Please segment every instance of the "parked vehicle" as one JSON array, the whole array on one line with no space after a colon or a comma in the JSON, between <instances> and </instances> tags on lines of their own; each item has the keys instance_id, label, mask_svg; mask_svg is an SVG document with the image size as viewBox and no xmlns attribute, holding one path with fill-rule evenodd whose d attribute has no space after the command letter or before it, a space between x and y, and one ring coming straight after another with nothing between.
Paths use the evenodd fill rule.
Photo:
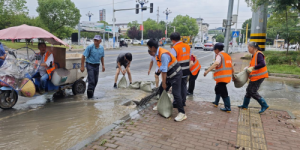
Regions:
<instances>
[{"instance_id":1,"label":"parked vehicle","mask_svg":"<svg viewBox=\"0 0 300 150\"><path fill-rule=\"evenodd\" d=\"M204 46L204 51L213 51L213 45L214 47L213 43L205 43Z\"/></svg>"},{"instance_id":2,"label":"parked vehicle","mask_svg":"<svg viewBox=\"0 0 300 150\"><path fill-rule=\"evenodd\" d=\"M134 40L133 43L133 44L138 45L142 44L140 43L142 42L138 40Z\"/></svg>"},{"instance_id":3,"label":"parked vehicle","mask_svg":"<svg viewBox=\"0 0 300 150\"><path fill-rule=\"evenodd\" d=\"M144 39L143 42L144 44L148 44L146 43L150 40L148 39Z\"/></svg>"},{"instance_id":4,"label":"parked vehicle","mask_svg":"<svg viewBox=\"0 0 300 150\"><path fill-rule=\"evenodd\" d=\"M191 49L193 46L193 42L192 44L191 36L181 36L181 41L184 43L189 45Z\"/></svg>"},{"instance_id":5,"label":"parked vehicle","mask_svg":"<svg viewBox=\"0 0 300 150\"><path fill-rule=\"evenodd\" d=\"M120 43L120 47L124 46L127 47L128 47L128 45L125 41L124 39L121 39Z\"/></svg>"},{"instance_id":6,"label":"parked vehicle","mask_svg":"<svg viewBox=\"0 0 300 150\"><path fill-rule=\"evenodd\" d=\"M132 44L133 40L132 42L132 39L125 39L125 42L128 44Z\"/></svg>"},{"instance_id":7,"label":"parked vehicle","mask_svg":"<svg viewBox=\"0 0 300 150\"><path fill-rule=\"evenodd\" d=\"M297 45L295 43L294 45L290 45L289 48L290 49L296 49Z\"/></svg>"},{"instance_id":8,"label":"parked vehicle","mask_svg":"<svg viewBox=\"0 0 300 150\"><path fill-rule=\"evenodd\" d=\"M203 49L203 47L204 47L202 43L196 43L194 46L195 49Z\"/></svg>"}]
</instances>

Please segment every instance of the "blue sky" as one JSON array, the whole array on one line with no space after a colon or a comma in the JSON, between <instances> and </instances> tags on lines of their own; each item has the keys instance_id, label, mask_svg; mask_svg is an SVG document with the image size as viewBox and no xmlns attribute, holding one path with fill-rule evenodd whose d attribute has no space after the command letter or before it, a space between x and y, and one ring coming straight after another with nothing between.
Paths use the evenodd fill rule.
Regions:
<instances>
[{"instance_id":1,"label":"blue sky","mask_svg":"<svg viewBox=\"0 0 300 150\"><path fill-rule=\"evenodd\" d=\"M154 3L154 12L150 13L149 9L144 12L144 21L148 18L157 20L157 7L159 7L159 20L163 20L167 19L164 13L162 12L168 8L173 12L169 16L169 20L173 20L176 15L188 15L195 18L200 17L204 19L204 22L210 24L210 29L222 26L222 20L227 18L228 4L229 0L149 0L148 6L150 6L150 3ZM99 21L99 9L106 9L106 19L108 23L112 23L113 10L112 4L112 0L72 0L79 9L82 16L80 21L88 21L88 17L86 15L89 11L94 14L91 19L93 21ZM135 14L135 10L116 12L115 16L116 18L116 23L127 23L136 20L141 23L141 14ZM243 22L248 19L252 17L252 12L250 7L247 7L245 0L240 0L239 14L238 23L238 28L241 28ZM134 8L136 4L136 0L115 0L115 9ZM27 0L27 6L29 10L29 16L38 16L36 9L38 5L36 0ZM237 6L238 0L235 0L233 14L237 14Z\"/></svg>"}]
</instances>

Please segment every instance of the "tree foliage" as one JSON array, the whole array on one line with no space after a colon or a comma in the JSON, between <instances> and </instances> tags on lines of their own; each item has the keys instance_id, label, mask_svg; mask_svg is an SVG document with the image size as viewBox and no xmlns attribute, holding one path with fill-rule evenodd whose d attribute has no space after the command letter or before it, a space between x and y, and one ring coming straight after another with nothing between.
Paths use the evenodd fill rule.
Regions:
<instances>
[{"instance_id":1,"label":"tree foliage","mask_svg":"<svg viewBox=\"0 0 300 150\"><path fill-rule=\"evenodd\" d=\"M219 34L216 38L216 42L224 43L224 40L225 38L223 34Z\"/></svg>"},{"instance_id":2,"label":"tree foliage","mask_svg":"<svg viewBox=\"0 0 300 150\"><path fill-rule=\"evenodd\" d=\"M285 7L292 7L294 9L298 9L296 10L300 11L300 0L245 0L249 6L250 6L255 10L260 6L264 4L268 5L272 6L271 7L270 11L274 12L275 11L283 11L287 8Z\"/></svg>"},{"instance_id":3,"label":"tree foliage","mask_svg":"<svg viewBox=\"0 0 300 150\"><path fill-rule=\"evenodd\" d=\"M38 0L39 5L36 11L38 12L40 17L44 24L48 26L49 30L51 33L55 33L60 32L63 27L64 29L64 26L75 27L79 22L81 16L80 13L79 9L76 8L74 3L70 0Z\"/></svg>"},{"instance_id":4,"label":"tree foliage","mask_svg":"<svg viewBox=\"0 0 300 150\"><path fill-rule=\"evenodd\" d=\"M243 23L242 28L243 30L241 32L242 35L246 36L247 23L248 25L248 39L250 36L251 30L252 18L251 18L247 20Z\"/></svg>"},{"instance_id":5,"label":"tree foliage","mask_svg":"<svg viewBox=\"0 0 300 150\"><path fill-rule=\"evenodd\" d=\"M26 0L0 0L0 30L8 27L15 26L21 24L25 24L22 22L25 22L27 18L28 10L26 6Z\"/></svg>"},{"instance_id":6,"label":"tree foliage","mask_svg":"<svg viewBox=\"0 0 300 150\"><path fill-rule=\"evenodd\" d=\"M178 32L183 36L196 36L198 33L199 29L198 25L196 21L196 19L192 18L193 17L179 15L175 17L173 21L172 26L176 26L176 32Z\"/></svg>"},{"instance_id":7,"label":"tree foliage","mask_svg":"<svg viewBox=\"0 0 300 150\"><path fill-rule=\"evenodd\" d=\"M141 34L140 30L139 30L134 26L130 28L127 32L127 36L131 39L141 39Z\"/></svg>"},{"instance_id":8,"label":"tree foliage","mask_svg":"<svg viewBox=\"0 0 300 150\"><path fill-rule=\"evenodd\" d=\"M133 22L129 22L128 25L129 28L136 27L137 29L141 26L140 25L137 21L131 21Z\"/></svg>"}]
</instances>

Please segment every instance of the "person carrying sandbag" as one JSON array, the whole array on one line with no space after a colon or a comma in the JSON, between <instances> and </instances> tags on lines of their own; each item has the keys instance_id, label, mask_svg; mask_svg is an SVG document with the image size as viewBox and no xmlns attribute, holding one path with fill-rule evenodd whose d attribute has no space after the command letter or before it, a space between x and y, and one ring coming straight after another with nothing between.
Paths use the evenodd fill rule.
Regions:
<instances>
[{"instance_id":1,"label":"person carrying sandbag","mask_svg":"<svg viewBox=\"0 0 300 150\"><path fill-rule=\"evenodd\" d=\"M132 59L132 54L130 53L121 53L117 58L116 72L115 77L114 88L117 88L117 83L118 77L121 71L124 77L127 72L128 75L128 79L129 77L130 84L132 84L132 79L131 75L130 66ZM123 70L122 71L122 67L123 65L125 69Z\"/></svg>"},{"instance_id":2,"label":"person carrying sandbag","mask_svg":"<svg viewBox=\"0 0 300 150\"><path fill-rule=\"evenodd\" d=\"M216 61L204 74L205 77L211 70L215 69L214 78L215 82L216 80L215 92L216 96L215 98L215 102L213 102L214 106L217 107L218 107L219 101L221 96L224 102L225 108L221 108L220 110L230 113L231 111L230 98L228 95L228 91L226 86L231 80L234 72L231 58L227 53L223 52L224 46L222 43L219 43L215 44L213 49L216 54Z\"/></svg>"},{"instance_id":3,"label":"person carrying sandbag","mask_svg":"<svg viewBox=\"0 0 300 150\"><path fill-rule=\"evenodd\" d=\"M156 58L157 64L161 72L162 78L162 82L159 88L159 92L160 96L162 94L164 90L168 91L172 85L172 93L174 97L174 101L176 102L178 111L179 112L177 116L174 120L177 121L182 121L186 119L187 119L187 117L184 110L182 98L181 93L181 89L182 71L180 65L178 64L176 59L168 50L158 47L158 43L154 40L156 39L152 39L148 41L147 45L149 49L148 52L151 56L155 56Z\"/></svg>"},{"instance_id":4,"label":"person carrying sandbag","mask_svg":"<svg viewBox=\"0 0 300 150\"><path fill-rule=\"evenodd\" d=\"M246 90L246 94L244 98L243 105L237 107L247 109L250 102L251 97L255 99L261 105L261 109L259 112L260 114L266 111L269 107L264 98L259 95L258 91L260 86L266 77L267 79L268 77L268 71L265 62L265 57L260 48L257 42L250 42L248 46L248 51L253 55L249 66L247 70L250 74L249 77L250 81Z\"/></svg>"}]
</instances>

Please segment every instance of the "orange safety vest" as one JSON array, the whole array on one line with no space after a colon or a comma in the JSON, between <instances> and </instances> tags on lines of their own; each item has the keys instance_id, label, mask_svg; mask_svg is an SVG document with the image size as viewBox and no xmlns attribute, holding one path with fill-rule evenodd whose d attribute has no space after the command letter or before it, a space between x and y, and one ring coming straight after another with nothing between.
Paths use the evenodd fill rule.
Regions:
<instances>
[{"instance_id":1,"label":"orange safety vest","mask_svg":"<svg viewBox=\"0 0 300 150\"><path fill-rule=\"evenodd\" d=\"M221 66L220 67L216 67L216 69L214 75L214 80L218 83L222 82L225 83L230 83L232 76L232 62L231 58L228 54L224 52L221 52L217 55L220 55L222 59L221 64Z\"/></svg>"},{"instance_id":2,"label":"orange safety vest","mask_svg":"<svg viewBox=\"0 0 300 150\"><path fill-rule=\"evenodd\" d=\"M180 41L181 42L176 43L173 47L177 54L176 58L181 67L183 74L183 76L186 76L190 74L189 66L190 58L190 46Z\"/></svg>"},{"instance_id":3,"label":"orange safety vest","mask_svg":"<svg viewBox=\"0 0 300 150\"><path fill-rule=\"evenodd\" d=\"M268 75L268 71L266 66L257 70L253 70L250 74L249 79L252 81L256 81L263 78L266 78L270 77ZM258 53L264 54L261 51L257 51L252 58L250 63L250 67L255 67L257 64L257 57ZM264 58L265 60L265 55Z\"/></svg>"},{"instance_id":4,"label":"orange safety vest","mask_svg":"<svg viewBox=\"0 0 300 150\"><path fill-rule=\"evenodd\" d=\"M199 59L196 59L194 65L190 68L190 72L191 72L193 76L197 75L198 72L201 68L201 66L198 60Z\"/></svg>"},{"instance_id":5,"label":"orange safety vest","mask_svg":"<svg viewBox=\"0 0 300 150\"><path fill-rule=\"evenodd\" d=\"M168 50L161 48L159 48L159 53L156 57L157 62L157 66L160 68L162 64L161 61L162 54L168 54L171 58L171 63L170 61L168 65L167 78L171 78L175 76L177 73L181 71L181 67L178 64L176 59Z\"/></svg>"},{"instance_id":6,"label":"orange safety vest","mask_svg":"<svg viewBox=\"0 0 300 150\"><path fill-rule=\"evenodd\" d=\"M51 73L56 69L54 60L53 59L52 66L51 68L47 67L46 70L46 71L49 76L49 80L51 80ZM52 53L51 54L48 50L45 54L44 62L46 62L48 58ZM35 63L38 64L38 60L36 60ZM40 53L37 54L40 55ZM36 65L35 68L37 67Z\"/></svg>"}]
</instances>

